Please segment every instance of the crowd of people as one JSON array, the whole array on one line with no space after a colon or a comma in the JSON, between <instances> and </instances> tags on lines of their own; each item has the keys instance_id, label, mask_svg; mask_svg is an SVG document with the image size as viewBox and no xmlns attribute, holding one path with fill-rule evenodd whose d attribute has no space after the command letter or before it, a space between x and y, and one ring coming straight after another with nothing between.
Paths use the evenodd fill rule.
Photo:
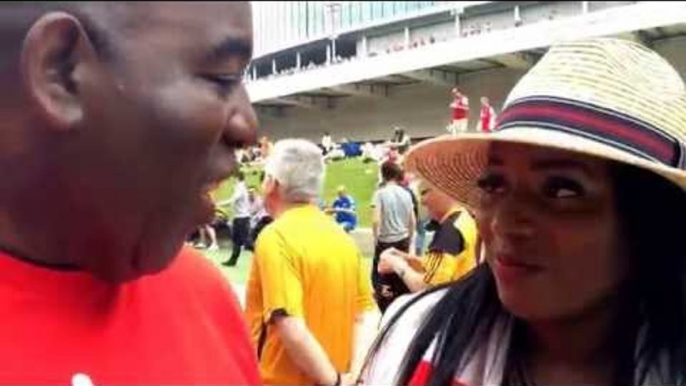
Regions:
<instances>
[{"instance_id":1,"label":"crowd of people","mask_svg":"<svg viewBox=\"0 0 686 386\"><path fill-rule=\"evenodd\" d=\"M402 157L409 149L412 143L412 139L405 129L395 126L391 139L380 143L364 142L351 151L349 146L350 142L344 138L339 143L335 142L329 132L325 132L319 145L327 161L343 159L350 156L361 156L364 162L374 162L380 165L387 161L395 162L402 159ZM475 132L490 133L496 128L497 114L488 97L484 96L480 98L480 108L476 127L470 130L469 125L470 112L469 99L457 86L451 89L450 116L450 123L446 126L446 130L453 135L460 133Z\"/></svg>"},{"instance_id":2,"label":"crowd of people","mask_svg":"<svg viewBox=\"0 0 686 386\"><path fill-rule=\"evenodd\" d=\"M226 278L205 258L183 244L189 230L212 221L214 210L210 193L226 177L236 173L235 151L256 142L257 119L238 75L233 83L212 71L249 65L252 34L249 3L21 3L0 7L0 84L0 175L4 176L0 197L0 359L0 384L101 384L456 385L681 385L686 383L686 268L679 224L686 215L686 86L677 71L657 53L632 41L604 38L558 43L512 88L494 132L447 135L413 145L400 163L388 160L381 165L382 181L373 199L375 255L371 274L351 236L318 206L326 164L320 147L306 140L290 139L264 145L263 209L273 220L256 238L243 311ZM414 187L434 224L435 233L426 253L410 253L419 213ZM232 198L242 236L258 196L242 183ZM339 214L355 207L341 188Z\"/></svg>"},{"instance_id":3,"label":"crowd of people","mask_svg":"<svg viewBox=\"0 0 686 386\"><path fill-rule=\"evenodd\" d=\"M367 271L359 248L348 234L357 223L355 200L348 195L344 186L338 187L337 198L330 207L320 208L319 203L326 164L322 149L329 142L325 139L319 146L304 140L284 140L277 142L265 165L265 179L262 187L265 206L275 221L262 231L256 242L246 291L246 310L264 381L269 384L321 384L352 383L358 376L378 325L379 311L383 312L399 296L458 279L476 265L476 234L471 215L454 200L432 193L425 183L421 185L421 200L430 213L435 213L438 228L426 256L409 255L419 205L403 171L396 162L386 161L381 167L382 182L373 199L373 233L375 252L371 274ZM326 294L326 301L322 303L321 294ZM324 312L325 307L336 312Z\"/></svg>"},{"instance_id":4,"label":"crowd of people","mask_svg":"<svg viewBox=\"0 0 686 386\"><path fill-rule=\"evenodd\" d=\"M515 28L523 26L524 22L517 12L513 12L513 17L510 23L497 23L499 28L493 28L493 24L489 21L465 24L457 33L440 33L414 37L406 43L404 37L390 43L376 45L370 48L368 52L364 55L359 54L348 56L334 55L328 60L320 62L309 61L301 66L291 66L277 69L273 72L265 75L255 76L249 73L245 82L249 82L260 79L270 80L283 76L289 76L316 69L325 68L333 65L382 56L433 45L437 43L449 42L457 38L462 39L489 34L493 31L503 30L509 28ZM559 16L559 12L553 8L547 15L540 17L539 21L551 21L556 20Z\"/></svg>"}]
</instances>

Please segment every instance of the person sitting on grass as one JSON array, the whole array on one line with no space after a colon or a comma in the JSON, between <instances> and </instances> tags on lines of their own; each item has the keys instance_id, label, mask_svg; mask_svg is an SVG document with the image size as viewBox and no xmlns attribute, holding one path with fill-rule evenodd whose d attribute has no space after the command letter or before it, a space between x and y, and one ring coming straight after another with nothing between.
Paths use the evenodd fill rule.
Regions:
<instances>
[{"instance_id":1,"label":"person sitting on grass","mask_svg":"<svg viewBox=\"0 0 686 386\"><path fill-rule=\"evenodd\" d=\"M356 227L357 223L356 206L355 201L351 196L347 194L345 186L338 186L338 198L333 203L331 208L327 209L327 213L331 214L335 214L335 219L338 224L342 226L345 231L349 233Z\"/></svg>"}]
</instances>

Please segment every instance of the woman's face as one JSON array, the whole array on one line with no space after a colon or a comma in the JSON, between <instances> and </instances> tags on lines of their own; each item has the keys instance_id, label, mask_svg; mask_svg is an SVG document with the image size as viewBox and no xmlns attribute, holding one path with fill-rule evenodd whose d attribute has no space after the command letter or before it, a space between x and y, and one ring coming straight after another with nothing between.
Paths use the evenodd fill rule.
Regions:
<instances>
[{"instance_id":1,"label":"woman's face","mask_svg":"<svg viewBox=\"0 0 686 386\"><path fill-rule=\"evenodd\" d=\"M612 299L627 271L628 259L624 260L620 248L618 216L614 201L615 193L607 162L594 158L562 151L522 145L496 143L490 146L488 165L478 183L482 193L481 206L478 217L479 228L485 245L486 259L495 276L499 296L505 307L516 316L531 321L576 317L604 305L606 301Z\"/></svg>"}]
</instances>

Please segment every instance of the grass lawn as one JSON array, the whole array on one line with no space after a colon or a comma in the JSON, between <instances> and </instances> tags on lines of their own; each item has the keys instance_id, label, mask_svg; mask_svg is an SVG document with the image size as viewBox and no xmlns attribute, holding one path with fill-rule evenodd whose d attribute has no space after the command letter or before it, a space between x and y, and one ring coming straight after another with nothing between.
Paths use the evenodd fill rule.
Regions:
<instances>
[{"instance_id":1,"label":"grass lawn","mask_svg":"<svg viewBox=\"0 0 686 386\"><path fill-rule=\"evenodd\" d=\"M225 277L227 277L232 284L242 286L246 285L252 258L252 252L247 251L243 251L239 259L236 267L227 267L220 264L222 262L227 260L231 253L231 249L223 247L219 251L214 251L201 250L202 253L221 270ZM363 261L368 272L371 270L371 263L372 259L368 258L364 258Z\"/></svg>"},{"instance_id":2,"label":"grass lawn","mask_svg":"<svg viewBox=\"0 0 686 386\"><path fill-rule=\"evenodd\" d=\"M214 251L200 250L203 254L221 270L224 275L228 278L230 282L243 285L247 282L248 273L252 257L252 252L244 250L239 259L236 267L227 267L220 264L220 263L229 259L231 252L231 248L221 248L220 250Z\"/></svg>"},{"instance_id":3,"label":"grass lawn","mask_svg":"<svg viewBox=\"0 0 686 386\"><path fill-rule=\"evenodd\" d=\"M371 227L371 210L370 205L372 196L376 187L378 172L378 166L374 163L364 163L359 159L347 159L327 164L323 197L328 206L335 200L337 188L341 185L346 186L348 192L355 200L357 205L358 223L360 227ZM236 179L232 178L224 182L214 194L215 200L219 202L230 199ZM258 188L262 185L259 180L261 168L255 167L243 167L248 186L253 186ZM228 210L225 206L223 209Z\"/></svg>"}]
</instances>

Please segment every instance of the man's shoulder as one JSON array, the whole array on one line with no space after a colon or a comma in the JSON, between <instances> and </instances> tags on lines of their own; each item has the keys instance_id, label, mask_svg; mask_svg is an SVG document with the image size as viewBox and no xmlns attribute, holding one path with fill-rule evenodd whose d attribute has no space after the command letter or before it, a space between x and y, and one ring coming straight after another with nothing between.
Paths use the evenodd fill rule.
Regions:
<instances>
[{"instance_id":1,"label":"man's shoulder","mask_svg":"<svg viewBox=\"0 0 686 386\"><path fill-rule=\"evenodd\" d=\"M442 222L439 225L430 244L429 249L436 252L447 253L455 255L459 254L464 248L464 238L458 226L458 220L461 215L462 217L462 212L456 212L451 215Z\"/></svg>"},{"instance_id":2,"label":"man's shoulder","mask_svg":"<svg viewBox=\"0 0 686 386\"><path fill-rule=\"evenodd\" d=\"M144 292L151 294L160 303L167 303L173 300L177 304L180 311L187 305L193 305L195 310L204 310L206 315L216 320L231 323L237 322L241 317L240 304L228 280L210 260L192 248L184 247L179 252L171 266L157 274L142 278L136 285Z\"/></svg>"},{"instance_id":3,"label":"man's shoulder","mask_svg":"<svg viewBox=\"0 0 686 386\"><path fill-rule=\"evenodd\" d=\"M336 202L343 205L352 205L356 202L355 201L351 196L345 196L345 197L337 199Z\"/></svg>"},{"instance_id":4,"label":"man's shoulder","mask_svg":"<svg viewBox=\"0 0 686 386\"><path fill-rule=\"evenodd\" d=\"M210 260L194 249L190 247L184 247L179 252L170 266L159 274L155 275L157 280L164 282L164 285L174 286L175 285L186 285L183 283L191 283L193 288L214 290L222 292L229 288L228 279L223 276L221 272Z\"/></svg>"},{"instance_id":5,"label":"man's shoulder","mask_svg":"<svg viewBox=\"0 0 686 386\"><path fill-rule=\"evenodd\" d=\"M415 197L413 192L412 191L409 187L399 186L399 187L404 193L403 197L406 202L409 201L410 205L414 205L415 201Z\"/></svg>"},{"instance_id":6,"label":"man's shoulder","mask_svg":"<svg viewBox=\"0 0 686 386\"><path fill-rule=\"evenodd\" d=\"M386 184L377 190L377 194L380 196L385 196L392 195L394 191L395 191L399 188L401 188L397 185L393 184Z\"/></svg>"},{"instance_id":7,"label":"man's shoulder","mask_svg":"<svg viewBox=\"0 0 686 386\"><path fill-rule=\"evenodd\" d=\"M278 218L273 221L263 228L255 242L255 250L257 251L263 248L261 246L271 243L276 239L281 237L282 229L288 228L288 224L284 224L283 218Z\"/></svg>"}]
</instances>

